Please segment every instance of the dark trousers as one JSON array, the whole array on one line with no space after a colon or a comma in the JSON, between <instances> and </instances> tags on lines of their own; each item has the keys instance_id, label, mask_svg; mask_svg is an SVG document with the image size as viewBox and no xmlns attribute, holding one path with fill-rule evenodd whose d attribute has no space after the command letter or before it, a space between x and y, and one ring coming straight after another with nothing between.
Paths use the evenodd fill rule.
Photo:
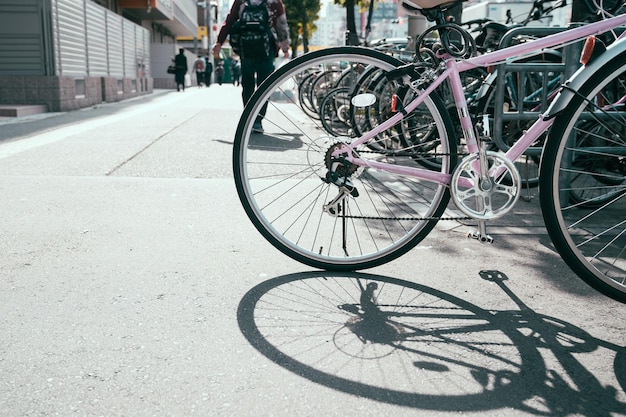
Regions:
<instances>
[{"instance_id":1,"label":"dark trousers","mask_svg":"<svg viewBox=\"0 0 626 417\"><path fill-rule=\"evenodd\" d=\"M255 90L262 82L266 78L274 71L274 57L272 56L263 60L247 59L242 59L241 66L241 77L242 95L244 106L249 100ZM267 107L267 102L261 110L260 115L264 117Z\"/></svg>"},{"instance_id":2,"label":"dark trousers","mask_svg":"<svg viewBox=\"0 0 626 417\"><path fill-rule=\"evenodd\" d=\"M184 81L184 77L186 72L185 70L178 70L177 68L175 76L175 81L177 86L177 90L180 90L181 85L184 92L185 87Z\"/></svg>"},{"instance_id":3,"label":"dark trousers","mask_svg":"<svg viewBox=\"0 0 626 417\"><path fill-rule=\"evenodd\" d=\"M204 81L204 71L196 71L197 81L197 85L200 86Z\"/></svg>"}]
</instances>

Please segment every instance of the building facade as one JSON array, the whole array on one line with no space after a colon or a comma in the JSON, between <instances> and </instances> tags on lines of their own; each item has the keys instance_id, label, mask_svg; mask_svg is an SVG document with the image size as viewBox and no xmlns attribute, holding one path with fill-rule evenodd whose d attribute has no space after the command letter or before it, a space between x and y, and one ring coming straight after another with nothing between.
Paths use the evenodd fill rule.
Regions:
<instances>
[{"instance_id":1,"label":"building facade","mask_svg":"<svg viewBox=\"0 0 626 417\"><path fill-rule=\"evenodd\" d=\"M156 84L161 84L160 88L166 88L173 83L172 76L166 74L166 69L177 50L176 36L197 36L197 0L0 0L0 104L22 105L27 104L47 105L48 111L68 111L91 106L105 102L113 102L152 92ZM190 54L188 58L191 63L195 57Z\"/></svg>"}]
</instances>

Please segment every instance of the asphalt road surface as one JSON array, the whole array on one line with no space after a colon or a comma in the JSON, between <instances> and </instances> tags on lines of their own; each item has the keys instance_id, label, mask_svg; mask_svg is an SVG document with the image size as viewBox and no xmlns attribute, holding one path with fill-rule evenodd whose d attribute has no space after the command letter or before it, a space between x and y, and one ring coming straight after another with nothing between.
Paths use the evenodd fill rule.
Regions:
<instances>
[{"instance_id":1,"label":"asphalt road surface","mask_svg":"<svg viewBox=\"0 0 626 417\"><path fill-rule=\"evenodd\" d=\"M192 88L183 93L160 91L151 96L74 112L0 121L0 416L384 416L626 416L626 306L602 296L581 282L556 254L543 227L536 190L530 190L531 202L519 201L513 212L490 227L495 243L487 246L465 238L469 226L455 221L444 222L414 250L390 264L352 275L315 271L284 256L260 237L242 210L232 181L231 152L235 128L242 108L239 88L215 85L209 88ZM362 320L357 311L361 289L373 282L386 317L382 322Z\"/></svg>"}]
</instances>

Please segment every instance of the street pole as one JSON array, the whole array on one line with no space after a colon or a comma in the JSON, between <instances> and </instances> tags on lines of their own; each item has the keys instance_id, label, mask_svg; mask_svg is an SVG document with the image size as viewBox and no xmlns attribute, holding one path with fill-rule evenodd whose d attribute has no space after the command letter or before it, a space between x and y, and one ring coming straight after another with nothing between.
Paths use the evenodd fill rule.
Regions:
<instances>
[{"instance_id":1,"label":"street pole","mask_svg":"<svg viewBox=\"0 0 626 417\"><path fill-rule=\"evenodd\" d=\"M427 28L428 23L426 19L423 15L418 15L408 14L408 34L410 38L409 44L407 46L406 50L415 50L416 42L417 37L424 32Z\"/></svg>"}]
</instances>

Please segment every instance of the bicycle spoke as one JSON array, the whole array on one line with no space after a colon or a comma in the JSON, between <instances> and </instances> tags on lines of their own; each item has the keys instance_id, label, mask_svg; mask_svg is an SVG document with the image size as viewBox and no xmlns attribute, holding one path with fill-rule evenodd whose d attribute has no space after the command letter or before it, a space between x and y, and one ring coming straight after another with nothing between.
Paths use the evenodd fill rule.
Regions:
<instances>
[{"instance_id":1,"label":"bicycle spoke","mask_svg":"<svg viewBox=\"0 0 626 417\"><path fill-rule=\"evenodd\" d=\"M396 173L385 172L351 164L333 154L341 145L350 143L353 133L365 134L393 115L389 108L391 97L400 87L383 76L385 72L399 65L395 59L375 51L365 52L357 48L339 48L307 55L286 65L272 75L255 95L239 125L234 150L235 178L242 203L257 228L278 248L296 259L317 267L352 269L380 264L400 255L423 239L446 207L448 195L446 187ZM430 98L410 116L414 121L410 126L390 128L353 150L360 160L383 162L390 165L417 167L423 161L430 162L429 169L447 173L453 165L454 149L450 149L449 121L441 103ZM364 92L375 94L375 104L364 108L352 105L351 98ZM309 93L303 94L295 91L303 85L293 80L307 79L307 74L316 74ZM314 104L319 117L312 117L302 99L304 95ZM261 115L264 134L253 133L252 124Z\"/></svg>"}]
</instances>

